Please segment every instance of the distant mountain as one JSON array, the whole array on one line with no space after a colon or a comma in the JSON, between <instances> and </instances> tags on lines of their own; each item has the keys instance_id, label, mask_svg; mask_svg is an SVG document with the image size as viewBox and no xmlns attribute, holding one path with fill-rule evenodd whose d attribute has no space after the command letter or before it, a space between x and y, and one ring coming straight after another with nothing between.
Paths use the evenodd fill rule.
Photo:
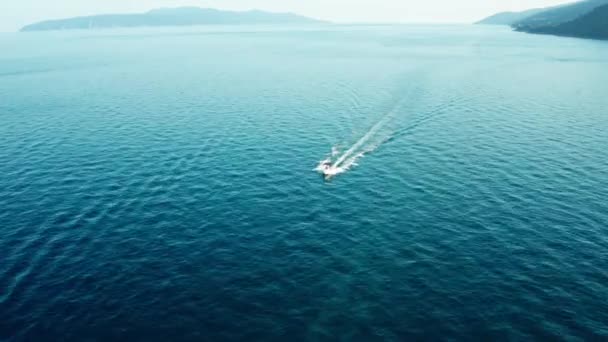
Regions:
<instances>
[{"instance_id":1,"label":"distant mountain","mask_svg":"<svg viewBox=\"0 0 608 342\"><path fill-rule=\"evenodd\" d=\"M477 22L476 24L491 25L511 25L514 23L522 20L544 11L544 9L532 9L527 11L519 12L503 12L495 14L482 20Z\"/></svg>"},{"instance_id":2,"label":"distant mountain","mask_svg":"<svg viewBox=\"0 0 608 342\"><path fill-rule=\"evenodd\" d=\"M543 9L536 9L520 12L503 12L484 19L476 24L484 24L509 25L515 30L523 32L588 38L607 39L605 33L608 28L608 18L606 15L608 0L584 0L574 3L551 7Z\"/></svg>"},{"instance_id":3,"label":"distant mountain","mask_svg":"<svg viewBox=\"0 0 608 342\"><path fill-rule=\"evenodd\" d=\"M185 26L227 24L297 24L320 23L320 21L290 13L272 13L256 10L239 12L193 7L181 7L179 8L167 8L152 10L146 13L134 14L114 14L79 17L65 19L44 21L25 26L20 31L58 30L77 29L91 29L121 27L166 26Z\"/></svg>"},{"instance_id":4,"label":"distant mountain","mask_svg":"<svg viewBox=\"0 0 608 342\"><path fill-rule=\"evenodd\" d=\"M608 39L608 5L604 5L594 9L590 12L574 20L554 26L544 26L526 29L526 32L532 33L549 34L563 36L598 39Z\"/></svg>"},{"instance_id":5,"label":"distant mountain","mask_svg":"<svg viewBox=\"0 0 608 342\"><path fill-rule=\"evenodd\" d=\"M584 0L569 4L554 6L546 8L528 10L520 12L502 12L486 18L475 24L498 25L507 25L524 28L528 28L540 26L555 25L567 22L575 19L583 15L588 13L594 9L605 4L608 4L608 0Z\"/></svg>"},{"instance_id":6,"label":"distant mountain","mask_svg":"<svg viewBox=\"0 0 608 342\"><path fill-rule=\"evenodd\" d=\"M541 27L556 26L576 19L594 10L596 8L608 4L608 0L586 0L573 3L572 4L549 8L534 15L512 24L517 30L526 31Z\"/></svg>"}]
</instances>

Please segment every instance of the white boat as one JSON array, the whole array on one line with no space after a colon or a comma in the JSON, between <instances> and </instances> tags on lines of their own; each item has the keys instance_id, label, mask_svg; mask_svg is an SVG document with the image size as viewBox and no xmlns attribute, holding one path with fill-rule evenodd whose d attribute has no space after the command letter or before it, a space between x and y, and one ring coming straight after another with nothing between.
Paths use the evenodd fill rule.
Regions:
<instances>
[{"instance_id":1,"label":"white boat","mask_svg":"<svg viewBox=\"0 0 608 342\"><path fill-rule=\"evenodd\" d=\"M331 160L325 160L320 163L316 169L318 172L323 174L325 178L325 179L329 179L334 176L338 174L342 171L342 168L335 166L331 163Z\"/></svg>"}]
</instances>

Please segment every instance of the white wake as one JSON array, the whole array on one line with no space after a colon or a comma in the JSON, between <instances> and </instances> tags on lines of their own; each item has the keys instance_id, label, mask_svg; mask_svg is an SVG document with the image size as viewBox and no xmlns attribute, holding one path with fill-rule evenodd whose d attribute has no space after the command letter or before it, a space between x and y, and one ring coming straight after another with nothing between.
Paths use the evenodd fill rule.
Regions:
<instances>
[{"instance_id":1,"label":"white wake","mask_svg":"<svg viewBox=\"0 0 608 342\"><path fill-rule=\"evenodd\" d=\"M382 129L395 115L401 103L400 101L392 110L386 114L377 122L360 138L351 146L345 152L341 153L338 146L333 146L331 154L321 161L314 170L324 174L328 178L332 177L345 172L357 165L357 161L365 155L374 151L390 138L390 132Z\"/></svg>"}]
</instances>

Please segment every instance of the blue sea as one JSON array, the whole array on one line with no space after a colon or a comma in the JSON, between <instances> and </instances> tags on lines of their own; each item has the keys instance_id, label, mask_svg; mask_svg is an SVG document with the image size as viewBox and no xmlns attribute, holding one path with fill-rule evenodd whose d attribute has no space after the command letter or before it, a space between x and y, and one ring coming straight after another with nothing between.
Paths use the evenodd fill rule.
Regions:
<instances>
[{"instance_id":1,"label":"blue sea","mask_svg":"<svg viewBox=\"0 0 608 342\"><path fill-rule=\"evenodd\" d=\"M514 33L507 28L458 25L323 25L302 27L211 27L0 34L0 341L229 341L608 340L608 42ZM345 170L329 180L313 170L327 158Z\"/></svg>"}]
</instances>

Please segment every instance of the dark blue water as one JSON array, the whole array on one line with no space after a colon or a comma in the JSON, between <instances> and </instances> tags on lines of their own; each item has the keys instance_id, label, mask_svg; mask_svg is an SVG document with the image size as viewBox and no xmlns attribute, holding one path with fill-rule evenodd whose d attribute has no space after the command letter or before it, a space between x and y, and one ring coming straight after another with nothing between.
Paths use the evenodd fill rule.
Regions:
<instances>
[{"instance_id":1,"label":"dark blue water","mask_svg":"<svg viewBox=\"0 0 608 342\"><path fill-rule=\"evenodd\" d=\"M311 28L222 28L11 34L0 36L0 341L34 341L409 340L608 340L608 43L514 33L507 30L456 26L339 26ZM333 148L343 156L354 145L351 169L326 182L313 169Z\"/></svg>"}]
</instances>

